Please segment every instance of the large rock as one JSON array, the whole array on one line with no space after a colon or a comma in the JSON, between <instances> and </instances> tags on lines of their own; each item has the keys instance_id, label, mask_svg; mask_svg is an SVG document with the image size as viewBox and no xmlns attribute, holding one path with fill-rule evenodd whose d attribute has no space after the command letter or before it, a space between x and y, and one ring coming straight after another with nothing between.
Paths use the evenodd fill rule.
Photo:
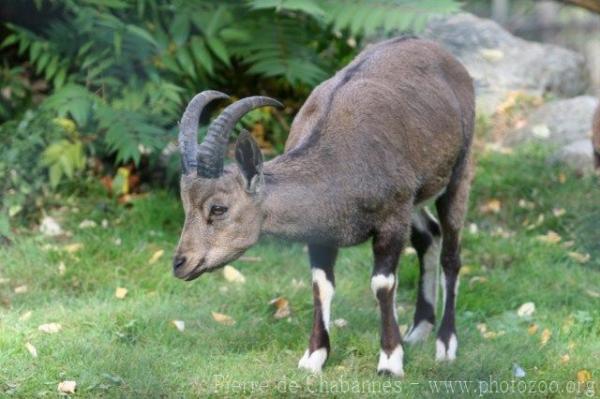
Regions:
<instances>
[{"instance_id":1,"label":"large rock","mask_svg":"<svg viewBox=\"0 0 600 399\"><path fill-rule=\"evenodd\" d=\"M580 96L571 99L551 101L543 105L529 115L525 126L507 135L505 145L514 146L526 142L536 141L543 142L557 146L564 146L573 142L583 140L590 141L593 115L599 100L590 96Z\"/></svg>"},{"instance_id":2,"label":"large rock","mask_svg":"<svg viewBox=\"0 0 600 399\"><path fill-rule=\"evenodd\" d=\"M565 165L583 174L589 173L593 171L593 149L591 141L588 139L582 139L574 142L560 149L554 154L549 159L551 163Z\"/></svg>"},{"instance_id":3,"label":"large rock","mask_svg":"<svg viewBox=\"0 0 600 399\"><path fill-rule=\"evenodd\" d=\"M488 113L493 113L511 91L518 91L533 95L551 94L558 97L571 97L582 94L588 85L588 75L583 56L572 51L553 45L531 42L515 37L493 21L463 13L446 18L436 19L430 22L423 35L439 42L461 60L475 80L479 110Z\"/></svg>"}]
</instances>

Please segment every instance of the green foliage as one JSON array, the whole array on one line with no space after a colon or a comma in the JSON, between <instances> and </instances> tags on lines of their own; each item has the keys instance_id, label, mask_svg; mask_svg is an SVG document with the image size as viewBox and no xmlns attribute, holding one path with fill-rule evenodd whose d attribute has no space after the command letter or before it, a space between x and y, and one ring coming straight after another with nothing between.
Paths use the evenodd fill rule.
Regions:
<instances>
[{"instance_id":1,"label":"green foliage","mask_svg":"<svg viewBox=\"0 0 600 399\"><path fill-rule=\"evenodd\" d=\"M159 0L94 0L36 1L32 4L16 2L9 5L42 17L29 24L10 21L4 27L8 33L0 45L0 52L6 61L0 72L0 122L5 133L26 126L53 126L29 133L40 138L34 152L42 162L36 161L53 187L57 187L63 178L72 179L80 176L87 157L102 162L114 170L125 163L151 169L172 170L168 165L178 165L179 161L158 156L168 145L175 142L176 125L186 101L197 92L206 89L219 89L238 97L253 94L265 93L281 99L286 98L287 113L258 113L251 117L255 133L260 132L266 148L282 149L292 113L300 106L299 101L318 83L331 75L354 56L365 39L372 40L406 31L418 31L433 14L455 12L460 5L456 0L417 1L395 0L358 1L336 0L260 0L233 1ZM56 118L73 120L75 136L65 136L65 130L51 121ZM25 142L14 148L30 149ZM1 161L4 165L9 157L3 153ZM58 137L49 131L59 130Z\"/></svg>"}]
</instances>

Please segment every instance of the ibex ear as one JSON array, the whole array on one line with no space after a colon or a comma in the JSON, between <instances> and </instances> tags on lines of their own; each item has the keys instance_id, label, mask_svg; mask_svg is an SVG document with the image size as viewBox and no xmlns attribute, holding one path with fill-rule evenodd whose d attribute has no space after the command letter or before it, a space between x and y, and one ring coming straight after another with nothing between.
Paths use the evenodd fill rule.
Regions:
<instances>
[{"instance_id":1,"label":"ibex ear","mask_svg":"<svg viewBox=\"0 0 600 399\"><path fill-rule=\"evenodd\" d=\"M262 185L263 179L262 169L263 159L261 152L256 142L246 130L242 130L237 140L235 151L235 157L238 166L244 179L245 188L247 192L254 193L259 191Z\"/></svg>"}]
</instances>

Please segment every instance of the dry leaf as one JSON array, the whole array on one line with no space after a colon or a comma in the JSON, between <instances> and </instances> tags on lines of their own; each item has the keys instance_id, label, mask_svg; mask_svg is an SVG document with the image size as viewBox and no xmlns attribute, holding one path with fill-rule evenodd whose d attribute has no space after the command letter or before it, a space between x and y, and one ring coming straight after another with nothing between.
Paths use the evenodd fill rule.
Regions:
<instances>
[{"instance_id":1,"label":"dry leaf","mask_svg":"<svg viewBox=\"0 0 600 399\"><path fill-rule=\"evenodd\" d=\"M305 287L306 287L306 282L303 280L298 280L294 278L293 278L291 282L292 287L295 289L299 289Z\"/></svg>"},{"instance_id":2,"label":"dry leaf","mask_svg":"<svg viewBox=\"0 0 600 399\"><path fill-rule=\"evenodd\" d=\"M149 260L148 264L153 264L157 262L163 255L164 254L164 250L160 249L162 250L158 250L155 252L153 254Z\"/></svg>"},{"instance_id":3,"label":"dry leaf","mask_svg":"<svg viewBox=\"0 0 600 399\"><path fill-rule=\"evenodd\" d=\"M8 278L0 278L0 284L6 284L10 282L10 279Z\"/></svg>"},{"instance_id":4,"label":"dry leaf","mask_svg":"<svg viewBox=\"0 0 600 399\"><path fill-rule=\"evenodd\" d=\"M78 227L81 229L93 228L97 226L96 222L95 221L86 219L81 222Z\"/></svg>"},{"instance_id":5,"label":"dry leaf","mask_svg":"<svg viewBox=\"0 0 600 399\"><path fill-rule=\"evenodd\" d=\"M57 236L62 234L63 232L61 227L55 219L49 216L45 216L42 220L40 224L40 232L47 236Z\"/></svg>"},{"instance_id":6,"label":"dry leaf","mask_svg":"<svg viewBox=\"0 0 600 399\"><path fill-rule=\"evenodd\" d=\"M37 349L31 343L27 342L25 345L26 348L33 358L37 358L38 356Z\"/></svg>"},{"instance_id":7,"label":"dry leaf","mask_svg":"<svg viewBox=\"0 0 600 399\"><path fill-rule=\"evenodd\" d=\"M568 248L572 247L575 243L574 241L566 241L561 244L561 246L564 248Z\"/></svg>"},{"instance_id":8,"label":"dry leaf","mask_svg":"<svg viewBox=\"0 0 600 399\"><path fill-rule=\"evenodd\" d=\"M480 284L486 283L488 280L486 277L482 276L473 276L469 281L469 286L471 289L474 285L479 283Z\"/></svg>"},{"instance_id":9,"label":"dry leaf","mask_svg":"<svg viewBox=\"0 0 600 399\"><path fill-rule=\"evenodd\" d=\"M66 394L74 394L76 389L76 382L74 381L66 380L68 381L63 381L59 383L57 388L59 392Z\"/></svg>"},{"instance_id":10,"label":"dry leaf","mask_svg":"<svg viewBox=\"0 0 600 399\"><path fill-rule=\"evenodd\" d=\"M568 363L570 359L570 355L568 353L563 355L562 355L560 359L561 364L565 364Z\"/></svg>"},{"instance_id":11,"label":"dry leaf","mask_svg":"<svg viewBox=\"0 0 600 399\"><path fill-rule=\"evenodd\" d=\"M66 272L66 267L64 263L64 262L61 261L59 264L58 268L58 272L61 276L65 274Z\"/></svg>"},{"instance_id":12,"label":"dry leaf","mask_svg":"<svg viewBox=\"0 0 600 399\"><path fill-rule=\"evenodd\" d=\"M560 174L559 172L558 179L559 183L564 184L566 181L566 176L562 171Z\"/></svg>"},{"instance_id":13,"label":"dry leaf","mask_svg":"<svg viewBox=\"0 0 600 399\"><path fill-rule=\"evenodd\" d=\"M246 280L242 273L232 266L228 265L226 265L223 270L223 274L225 279L229 282L232 282L241 284L245 283Z\"/></svg>"},{"instance_id":14,"label":"dry leaf","mask_svg":"<svg viewBox=\"0 0 600 399\"><path fill-rule=\"evenodd\" d=\"M289 306L289 301L286 299L282 297L278 297L269 302L269 304L275 306L276 310L273 316L277 319L281 319L289 316L291 312Z\"/></svg>"},{"instance_id":15,"label":"dry leaf","mask_svg":"<svg viewBox=\"0 0 600 399\"><path fill-rule=\"evenodd\" d=\"M470 234L475 235L477 235L479 231L479 229L476 223L470 223L468 229Z\"/></svg>"},{"instance_id":16,"label":"dry leaf","mask_svg":"<svg viewBox=\"0 0 600 399\"><path fill-rule=\"evenodd\" d=\"M46 323L48 324L43 324L38 327L38 330L42 332L50 334L57 333L62 329L61 325L57 323Z\"/></svg>"},{"instance_id":17,"label":"dry leaf","mask_svg":"<svg viewBox=\"0 0 600 399\"><path fill-rule=\"evenodd\" d=\"M28 286L26 285L22 285L20 286L16 286L14 290L15 294L22 294L27 292L28 290Z\"/></svg>"},{"instance_id":18,"label":"dry leaf","mask_svg":"<svg viewBox=\"0 0 600 399\"><path fill-rule=\"evenodd\" d=\"M587 289L586 292L586 294L594 298L600 298L600 291L593 290L591 289Z\"/></svg>"},{"instance_id":19,"label":"dry leaf","mask_svg":"<svg viewBox=\"0 0 600 399\"><path fill-rule=\"evenodd\" d=\"M127 288L119 287L117 287L115 291L115 297L119 299L124 299L128 292Z\"/></svg>"},{"instance_id":20,"label":"dry leaf","mask_svg":"<svg viewBox=\"0 0 600 399\"><path fill-rule=\"evenodd\" d=\"M402 324L400 325L399 326L399 331L402 337L403 336L404 336L408 330L408 325L406 324Z\"/></svg>"},{"instance_id":21,"label":"dry leaf","mask_svg":"<svg viewBox=\"0 0 600 399\"><path fill-rule=\"evenodd\" d=\"M484 323L478 323L476 326L477 329L482 335L487 332L487 325Z\"/></svg>"},{"instance_id":22,"label":"dry leaf","mask_svg":"<svg viewBox=\"0 0 600 399\"><path fill-rule=\"evenodd\" d=\"M553 208L553 210L552 211L554 216L558 218L563 216L566 212L567 211L563 208Z\"/></svg>"},{"instance_id":23,"label":"dry leaf","mask_svg":"<svg viewBox=\"0 0 600 399\"><path fill-rule=\"evenodd\" d=\"M231 325L235 324L235 320L231 317L225 314L220 313L216 312L211 312L213 319L219 323L225 325Z\"/></svg>"},{"instance_id":24,"label":"dry leaf","mask_svg":"<svg viewBox=\"0 0 600 399\"><path fill-rule=\"evenodd\" d=\"M22 314L19 318L20 321L26 321L31 317L32 313L32 311L26 311L26 312Z\"/></svg>"},{"instance_id":25,"label":"dry leaf","mask_svg":"<svg viewBox=\"0 0 600 399\"><path fill-rule=\"evenodd\" d=\"M547 344L550 339L552 335L551 331L547 328L543 330L540 338L541 346L543 346Z\"/></svg>"},{"instance_id":26,"label":"dry leaf","mask_svg":"<svg viewBox=\"0 0 600 399\"><path fill-rule=\"evenodd\" d=\"M459 274L462 276L470 274L472 272L472 268L470 266L464 265L466 266L462 266L459 271Z\"/></svg>"},{"instance_id":27,"label":"dry leaf","mask_svg":"<svg viewBox=\"0 0 600 399\"><path fill-rule=\"evenodd\" d=\"M535 335L537 332L539 328L539 326L537 324L533 323L528 328L528 334L531 335Z\"/></svg>"},{"instance_id":28,"label":"dry leaf","mask_svg":"<svg viewBox=\"0 0 600 399\"><path fill-rule=\"evenodd\" d=\"M561 241L561 236L555 232L551 230L549 231L548 231L546 235L541 235L537 237L538 240L545 243L552 244L556 244Z\"/></svg>"},{"instance_id":29,"label":"dry leaf","mask_svg":"<svg viewBox=\"0 0 600 399\"><path fill-rule=\"evenodd\" d=\"M74 253L82 249L83 248L83 244L79 243L72 243L74 244L69 244L64 246L63 249L65 251L68 253Z\"/></svg>"},{"instance_id":30,"label":"dry leaf","mask_svg":"<svg viewBox=\"0 0 600 399\"><path fill-rule=\"evenodd\" d=\"M495 199L491 199L484 204L480 206L480 212L484 214L495 213L499 213L501 209L501 203L499 200Z\"/></svg>"},{"instance_id":31,"label":"dry leaf","mask_svg":"<svg viewBox=\"0 0 600 399\"><path fill-rule=\"evenodd\" d=\"M333 322L334 326L339 328L343 328L347 326L348 324L347 320L340 318L339 319L335 319Z\"/></svg>"},{"instance_id":32,"label":"dry leaf","mask_svg":"<svg viewBox=\"0 0 600 399\"><path fill-rule=\"evenodd\" d=\"M518 203L519 207L525 209L531 210L535 208L535 204L532 202L524 199L520 199Z\"/></svg>"},{"instance_id":33,"label":"dry leaf","mask_svg":"<svg viewBox=\"0 0 600 399\"><path fill-rule=\"evenodd\" d=\"M590 254L588 253L584 254L577 252L568 252L568 256L572 259L579 263L587 263L590 259Z\"/></svg>"},{"instance_id":34,"label":"dry leaf","mask_svg":"<svg viewBox=\"0 0 600 399\"><path fill-rule=\"evenodd\" d=\"M580 384L584 384L591 380L592 376L590 372L589 371L585 369L581 369L576 373L577 380Z\"/></svg>"},{"instance_id":35,"label":"dry leaf","mask_svg":"<svg viewBox=\"0 0 600 399\"><path fill-rule=\"evenodd\" d=\"M181 320L171 320L172 324L175 326L178 331L183 332L185 328L185 322Z\"/></svg>"},{"instance_id":36,"label":"dry leaf","mask_svg":"<svg viewBox=\"0 0 600 399\"><path fill-rule=\"evenodd\" d=\"M535 304L532 302L528 302L523 304L519 307L517 311L517 315L520 317L528 317L532 316L535 311Z\"/></svg>"},{"instance_id":37,"label":"dry leaf","mask_svg":"<svg viewBox=\"0 0 600 399\"><path fill-rule=\"evenodd\" d=\"M491 331L486 331L486 332L482 334L483 338L488 339L493 339L497 337L498 335L498 333Z\"/></svg>"}]
</instances>

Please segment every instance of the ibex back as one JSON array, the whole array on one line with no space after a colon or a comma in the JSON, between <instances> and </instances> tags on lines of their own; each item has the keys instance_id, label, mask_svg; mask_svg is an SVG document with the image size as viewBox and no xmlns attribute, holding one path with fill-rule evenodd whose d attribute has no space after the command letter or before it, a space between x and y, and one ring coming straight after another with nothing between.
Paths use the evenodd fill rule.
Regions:
<instances>
[{"instance_id":1,"label":"ibex back","mask_svg":"<svg viewBox=\"0 0 600 399\"><path fill-rule=\"evenodd\" d=\"M312 272L315 310L313 327L308 347L298 366L319 372L330 353L329 333L330 306L334 291L334 265L339 247L355 245L372 238L374 261L371 286L381 311L381 348L378 372L403 375L403 347L396 316L396 271L399 257L410 239L419 256L421 273L414 322L404 341L414 342L424 339L435 325L438 267L441 258L444 307L436 343L436 359L454 360L457 348L454 316L460 265L460 233L465 216L470 180L470 152L474 120L474 88L469 74L455 58L435 43L410 37L400 37L368 47L346 67L314 89L294 120L283 155L263 164L259 148L249 134L242 132L235 147L236 163L223 167L229 134L239 119L248 111L259 106L280 106L278 102L267 97L249 97L229 105L210 126L206 137L199 147L196 142L197 125L202 108L210 101L228 97L222 93L209 91L197 95L188 105L181 122L180 142L183 162L181 193L186 219L173 264L176 277L190 280L237 258L264 233L307 243ZM421 206L428 199L434 199L440 224Z\"/></svg>"}]
</instances>

